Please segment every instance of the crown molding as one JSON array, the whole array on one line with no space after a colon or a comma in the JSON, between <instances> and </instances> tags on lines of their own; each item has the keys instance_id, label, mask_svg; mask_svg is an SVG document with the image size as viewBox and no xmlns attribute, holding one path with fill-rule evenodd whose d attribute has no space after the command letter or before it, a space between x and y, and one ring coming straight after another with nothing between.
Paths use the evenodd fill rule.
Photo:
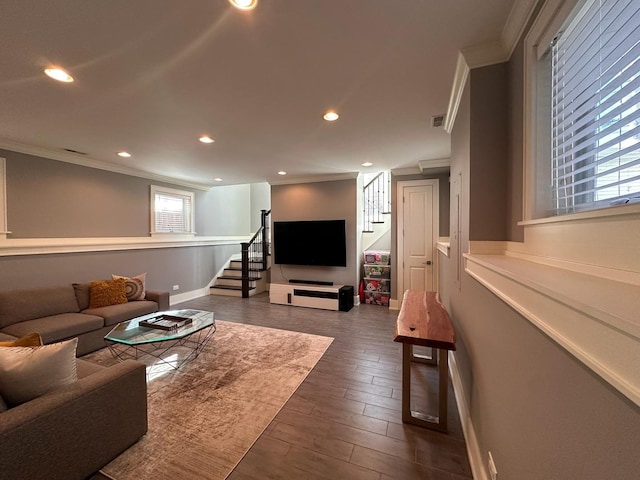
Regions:
<instances>
[{"instance_id":1,"label":"crown molding","mask_svg":"<svg viewBox=\"0 0 640 480\"><path fill-rule=\"evenodd\" d=\"M447 168L450 168L450 158L442 158L439 159L422 160L418 162L418 166L422 174L423 173L429 173L424 170Z\"/></svg>"},{"instance_id":2,"label":"crown molding","mask_svg":"<svg viewBox=\"0 0 640 480\"><path fill-rule=\"evenodd\" d=\"M31 146L8 140L0 139L0 149L31 155L78 165L101 170L157 181L205 191L211 189L215 185L188 182L174 178L113 164L91 158L91 157L59 151L42 147Z\"/></svg>"},{"instance_id":3,"label":"crown molding","mask_svg":"<svg viewBox=\"0 0 640 480\"><path fill-rule=\"evenodd\" d=\"M416 167L409 167L393 169L391 171L392 176L397 176L416 175L420 175L421 171L419 167L415 166Z\"/></svg>"},{"instance_id":4,"label":"crown molding","mask_svg":"<svg viewBox=\"0 0 640 480\"><path fill-rule=\"evenodd\" d=\"M269 184L275 186L280 185L284 185L306 183L310 183L332 181L346 180L355 179L359 176L359 172L350 172L346 173L325 175L316 175L301 177L284 179L280 180L270 181Z\"/></svg>"},{"instance_id":5,"label":"crown molding","mask_svg":"<svg viewBox=\"0 0 640 480\"><path fill-rule=\"evenodd\" d=\"M499 40L495 40L461 49L458 56L449 103L444 125L445 131L450 134L453 128L462 95L470 69L482 67L505 62L509 60L532 15L539 0L516 0L509 14Z\"/></svg>"}]
</instances>

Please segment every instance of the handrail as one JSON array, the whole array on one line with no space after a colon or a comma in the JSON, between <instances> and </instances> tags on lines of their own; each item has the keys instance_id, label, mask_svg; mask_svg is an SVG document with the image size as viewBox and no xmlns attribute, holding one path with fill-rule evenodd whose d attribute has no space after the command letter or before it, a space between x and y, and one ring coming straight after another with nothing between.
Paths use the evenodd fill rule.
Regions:
<instances>
[{"instance_id":1,"label":"handrail","mask_svg":"<svg viewBox=\"0 0 640 480\"><path fill-rule=\"evenodd\" d=\"M272 210L261 210L261 225L258 230L253 236L250 241L241 243L241 259L242 298L249 298L249 285L250 281L254 281L259 277L258 271L267 269L267 260L269 248L269 243L267 233L268 228L267 223L267 218L270 214ZM258 270L249 268L250 262L262 263L262 268Z\"/></svg>"},{"instance_id":2,"label":"handrail","mask_svg":"<svg viewBox=\"0 0 640 480\"><path fill-rule=\"evenodd\" d=\"M384 223L384 219L383 214L390 213L390 198L391 180L389 171L383 171L378 174L363 187L364 223L364 232L373 232L373 224L378 223Z\"/></svg>"}]
</instances>

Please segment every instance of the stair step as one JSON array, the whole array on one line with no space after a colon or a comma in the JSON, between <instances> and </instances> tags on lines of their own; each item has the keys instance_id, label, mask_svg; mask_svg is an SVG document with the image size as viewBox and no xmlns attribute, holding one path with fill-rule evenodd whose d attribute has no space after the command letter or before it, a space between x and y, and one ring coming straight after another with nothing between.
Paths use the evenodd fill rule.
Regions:
<instances>
[{"instance_id":1,"label":"stair step","mask_svg":"<svg viewBox=\"0 0 640 480\"><path fill-rule=\"evenodd\" d=\"M225 275L217 277L217 279L230 280L234 280L241 281L243 277L239 276L230 276ZM256 276L258 277L253 277L249 278L249 281L256 281L261 279L262 277L260 276Z\"/></svg>"},{"instance_id":2,"label":"stair step","mask_svg":"<svg viewBox=\"0 0 640 480\"><path fill-rule=\"evenodd\" d=\"M364 230L361 232L366 233L374 233L374 231L372 230Z\"/></svg>"},{"instance_id":3,"label":"stair step","mask_svg":"<svg viewBox=\"0 0 640 480\"><path fill-rule=\"evenodd\" d=\"M387 222L382 221L373 221L370 223L375 224L383 224Z\"/></svg>"},{"instance_id":4,"label":"stair step","mask_svg":"<svg viewBox=\"0 0 640 480\"><path fill-rule=\"evenodd\" d=\"M221 285L215 285L210 287L210 289L215 289L230 290L241 291L243 287L239 286ZM249 290L255 290L255 287L250 287Z\"/></svg>"},{"instance_id":5,"label":"stair step","mask_svg":"<svg viewBox=\"0 0 640 480\"><path fill-rule=\"evenodd\" d=\"M240 267L227 267L229 268L225 268L225 270L236 271L242 271L242 268ZM260 269L250 268L249 271L258 272L262 272L267 270L265 269Z\"/></svg>"}]
</instances>

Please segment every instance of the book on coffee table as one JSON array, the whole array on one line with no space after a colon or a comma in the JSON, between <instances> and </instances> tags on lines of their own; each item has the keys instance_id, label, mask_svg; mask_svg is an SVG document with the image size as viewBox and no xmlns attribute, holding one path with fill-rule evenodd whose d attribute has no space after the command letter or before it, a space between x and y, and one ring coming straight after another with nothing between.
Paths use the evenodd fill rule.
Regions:
<instances>
[{"instance_id":1,"label":"book on coffee table","mask_svg":"<svg viewBox=\"0 0 640 480\"><path fill-rule=\"evenodd\" d=\"M163 314L156 317L147 320L143 320L139 322L139 326L164 330L173 330L192 323L192 319L187 317L182 317L170 315Z\"/></svg>"}]
</instances>

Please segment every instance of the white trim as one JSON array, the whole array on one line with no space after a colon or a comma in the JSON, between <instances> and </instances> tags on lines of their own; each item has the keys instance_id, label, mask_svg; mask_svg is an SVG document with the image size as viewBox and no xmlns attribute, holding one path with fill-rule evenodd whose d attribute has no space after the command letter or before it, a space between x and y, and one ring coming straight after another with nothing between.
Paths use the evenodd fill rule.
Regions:
<instances>
[{"instance_id":1,"label":"white trim","mask_svg":"<svg viewBox=\"0 0 640 480\"><path fill-rule=\"evenodd\" d=\"M473 478L475 480L488 480L489 477L485 468L479 444L472 421L470 409L466 399L467 398L462 381L454 351L448 352L450 374L464 437Z\"/></svg>"},{"instance_id":2,"label":"white trim","mask_svg":"<svg viewBox=\"0 0 640 480\"><path fill-rule=\"evenodd\" d=\"M90 157L79 154L74 154L47 148L32 146L19 143L8 140L0 139L0 148L11 151L69 163L87 167L157 181L206 191L217 185L190 182L174 178L143 171L94 159Z\"/></svg>"},{"instance_id":3,"label":"white trim","mask_svg":"<svg viewBox=\"0 0 640 480\"><path fill-rule=\"evenodd\" d=\"M496 40L468 47L461 50L467 65L471 69L502 63L508 61L508 53L500 40Z\"/></svg>"},{"instance_id":4,"label":"white trim","mask_svg":"<svg viewBox=\"0 0 640 480\"><path fill-rule=\"evenodd\" d=\"M6 190L6 159L1 157L0 158L0 240L6 239L6 234L10 232L7 231L7 213Z\"/></svg>"},{"instance_id":5,"label":"white trim","mask_svg":"<svg viewBox=\"0 0 640 480\"><path fill-rule=\"evenodd\" d=\"M535 9L536 4L538 0L520 0L515 1L502 32L501 38L501 42L506 52L508 52L507 59L510 58L519 40L523 33L525 28Z\"/></svg>"},{"instance_id":6,"label":"white trim","mask_svg":"<svg viewBox=\"0 0 640 480\"><path fill-rule=\"evenodd\" d=\"M207 287L190 291L175 295L170 295L169 302L171 306L198 298L203 297L209 294L209 285Z\"/></svg>"},{"instance_id":7,"label":"white trim","mask_svg":"<svg viewBox=\"0 0 640 480\"><path fill-rule=\"evenodd\" d=\"M582 212L542 218L526 220L518 222L518 225L535 225L551 223L560 223L569 222L607 217L613 217L623 215L637 215L640 211L640 204L630 204L615 206Z\"/></svg>"},{"instance_id":8,"label":"white trim","mask_svg":"<svg viewBox=\"0 0 640 480\"><path fill-rule=\"evenodd\" d=\"M130 237L93 238L53 238L21 239L8 239L0 241L0 257L4 256L79 253L84 252L113 251L147 249L208 246L234 244L250 241L252 235L245 236L195 237L185 236L181 238L177 236L172 238Z\"/></svg>"},{"instance_id":9,"label":"white trim","mask_svg":"<svg viewBox=\"0 0 640 480\"><path fill-rule=\"evenodd\" d=\"M398 311L400 308L400 301L396 299L390 299L389 306L389 310L394 311Z\"/></svg>"},{"instance_id":10,"label":"white trim","mask_svg":"<svg viewBox=\"0 0 640 480\"><path fill-rule=\"evenodd\" d=\"M503 29L500 40L485 43L480 45L472 46L463 49L459 52L447 111L443 130L450 134L453 127L466 81L468 77L470 68L476 68L493 64L505 62L509 60L534 10L538 0L517 0L513 5Z\"/></svg>"},{"instance_id":11,"label":"white trim","mask_svg":"<svg viewBox=\"0 0 640 480\"><path fill-rule=\"evenodd\" d=\"M404 189L408 187L419 186L433 186L432 223L433 227L432 234L432 244L434 248L432 270L433 268L433 290L438 291L439 264L436 252L436 247L439 237L439 179L424 179L426 180L397 181L397 209L397 219L396 244L397 248L396 261L396 292L400 292L404 291L403 238L404 234L403 203Z\"/></svg>"},{"instance_id":12,"label":"white trim","mask_svg":"<svg viewBox=\"0 0 640 480\"><path fill-rule=\"evenodd\" d=\"M159 235L195 235L195 192L180 190L172 188L154 185L150 185L150 232L152 236ZM181 231L177 232L169 232L163 231L159 232L155 230L156 218L156 209L155 202L157 194L174 195L178 197L189 197L189 232L185 232ZM184 215L184 204L183 202L182 212Z\"/></svg>"},{"instance_id":13,"label":"white trim","mask_svg":"<svg viewBox=\"0 0 640 480\"><path fill-rule=\"evenodd\" d=\"M465 254L465 271L484 286L555 341L633 402L640 406L640 320L636 314L640 309L637 285L584 274L539 263L503 255L483 255Z\"/></svg>"},{"instance_id":14,"label":"white trim","mask_svg":"<svg viewBox=\"0 0 640 480\"><path fill-rule=\"evenodd\" d=\"M465 85L470 71L469 67L462 53L458 53L457 62L447 111L443 128L447 133L451 134L455 121Z\"/></svg>"},{"instance_id":15,"label":"white trim","mask_svg":"<svg viewBox=\"0 0 640 480\"><path fill-rule=\"evenodd\" d=\"M418 166L422 174L430 172L426 171L425 170L440 168L450 168L450 158L440 158L438 159L422 160L418 162Z\"/></svg>"},{"instance_id":16,"label":"white trim","mask_svg":"<svg viewBox=\"0 0 640 480\"><path fill-rule=\"evenodd\" d=\"M438 251L447 257L451 256L450 255L450 245L449 238L444 239L440 238L436 244L436 247Z\"/></svg>"},{"instance_id":17,"label":"white trim","mask_svg":"<svg viewBox=\"0 0 640 480\"><path fill-rule=\"evenodd\" d=\"M359 172L348 172L348 173L321 175L309 176L270 181L268 183L271 185L284 185L304 183L310 183L330 181L334 181L354 179L358 177Z\"/></svg>"},{"instance_id":18,"label":"white trim","mask_svg":"<svg viewBox=\"0 0 640 480\"><path fill-rule=\"evenodd\" d=\"M416 167L409 167L393 169L391 170L391 174L394 176L416 175L420 175L422 173L419 167L415 166Z\"/></svg>"}]
</instances>

